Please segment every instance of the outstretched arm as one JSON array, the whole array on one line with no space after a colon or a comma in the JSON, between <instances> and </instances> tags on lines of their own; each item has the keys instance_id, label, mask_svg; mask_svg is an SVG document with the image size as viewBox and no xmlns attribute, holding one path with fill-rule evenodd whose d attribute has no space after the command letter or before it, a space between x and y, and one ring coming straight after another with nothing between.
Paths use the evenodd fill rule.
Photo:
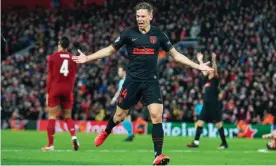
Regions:
<instances>
[{"instance_id":1,"label":"outstretched arm","mask_svg":"<svg viewBox=\"0 0 276 166\"><path fill-rule=\"evenodd\" d=\"M192 61L188 58L182 54L178 52L175 48L171 48L169 52L172 57L177 61L183 64L202 71L206 71L209 72L214 70L207 65L211 62L201 63L203 64L198 64Z\"/></svg>"},{"instance_id":2,"label":"outstretched arm","mask_svg":"<svg viewBox=\"0 0 276 166\"><path fill-rule=\"evenodd\" d=\"M128 31L124 31L111 45L98 51L95 53L87 56L84 54L79 50L78 51L80 54L80 56L73 56L72 59L77 63L84 63L98 59L99 59L110 56L122 47L126 43L128 36Z\"/></svg>"},{"instance_id":3,"label":"outstretched arm","mask_svg":"<svg viewBox=\"0 0 276 166\"><path fill-rule=\"evenodd\" d=\"M79 50L78 51L80 54L80 56L73 56L72 59L77 63L84 63L98 59L99 59L110 56L114 53L116 52L116 51L112 45L109 46L98 51L94 53L87 56Z\"/></svg>"},{"instance_id":4,"label":"outstretched arm","mask_svg":"<svg viewBox=\"0 0 276 166\"><path fill-rule=\"evenodd\" d=\"M197 53L197 56L196 54L198 62L201 64L203 64L203 54L201 53ZM206 71L202 71L202 72L205 77L208 73Z\"/></svg>"}]
</instances>

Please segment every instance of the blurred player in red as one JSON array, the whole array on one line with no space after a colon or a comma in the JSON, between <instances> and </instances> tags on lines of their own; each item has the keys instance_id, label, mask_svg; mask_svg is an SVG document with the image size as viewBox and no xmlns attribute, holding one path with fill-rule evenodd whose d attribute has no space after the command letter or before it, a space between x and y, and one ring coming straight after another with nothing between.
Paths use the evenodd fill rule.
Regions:
<instances>
[{"instance_id":1,"label":"blurred player in red","mask_svg":"<svg viewBox=\"0 0 276 166\"><path fill-rule=\"evenodd\" d=\"M70 42L67 37L62 37L58 44L58 49L55 53L48 57L48 68L47 89L46 102L48 113L48 123L47 130L48 140L48 144L40 150L46 151L49 150L54 150L54 140L56 117L56 112L61 108L64 114L64 118L67 125L69 131L72 137L72 143L74 150L79 150L79 143L76 134L74 123L71 118L72 107L73 103L73 91L77 70L77 65L72 59L72 55L66 50L69 46Z\"/></svg>"}]
</instances>

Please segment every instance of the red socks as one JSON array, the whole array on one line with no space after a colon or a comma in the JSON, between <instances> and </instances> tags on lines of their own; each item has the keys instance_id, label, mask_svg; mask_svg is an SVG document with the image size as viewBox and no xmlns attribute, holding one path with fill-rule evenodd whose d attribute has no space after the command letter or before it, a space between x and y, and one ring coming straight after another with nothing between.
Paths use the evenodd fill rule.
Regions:
<instances>
[{"instance_id":1,"label":"red socks","mask_svg":"<svg viewBox=\"0 0 276 166\"><path fill-rule=\"evenodd\" d=\"M48 122L47 130L48 140L48 146L49 146L53 145L54 141L55 127L55 121L57 120L53 119L49 119Z\"/></svg>"},{"instance_id":2,"label":"red socks","mask_svg":"<svg viewBox=\"0 0 276 166\"><path fill-rule=\"evenodd\" d=\"M71 118L67 118L66 120L65 118L65 121L67 125L69 131L71 135L72 136L76 136L76 133L73 120Z\"/></svg>"},{"instance_id":3,"label":"red socks","mask_svg":"<svg viewBox=\"0 0 276 166\"><path fill-rule=\"evenodd\" d=\"M48 122L47 130L48 140L48 146L52 146L54 144L54 140L55 128L56 120L54 119L49 119ZM71 118L67 118L66 120L65 118L65 121L67 125L69 131L71 135L72 136L76 136L76 133L73 120Z\"/></svg>"}]
</instances>

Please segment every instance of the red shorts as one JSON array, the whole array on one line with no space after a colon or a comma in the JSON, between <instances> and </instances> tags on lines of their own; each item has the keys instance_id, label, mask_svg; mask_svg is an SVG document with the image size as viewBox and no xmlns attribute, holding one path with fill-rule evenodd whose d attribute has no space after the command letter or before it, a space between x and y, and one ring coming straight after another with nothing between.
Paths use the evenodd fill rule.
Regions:
<instances>
[{"instance_id":1,"label":"red shorts","mask_svg":"<svg viewBox=\"0 0 276 166\"><path fill-rule=\"evenodd\" d=\"M73 93L64 95L60 94L59 95L55 94L53 94L49 93L48 96L48 107L62 106L60 107L64 110L65 109L72 109L73 105Z\"/></svg>"}]
</instances>

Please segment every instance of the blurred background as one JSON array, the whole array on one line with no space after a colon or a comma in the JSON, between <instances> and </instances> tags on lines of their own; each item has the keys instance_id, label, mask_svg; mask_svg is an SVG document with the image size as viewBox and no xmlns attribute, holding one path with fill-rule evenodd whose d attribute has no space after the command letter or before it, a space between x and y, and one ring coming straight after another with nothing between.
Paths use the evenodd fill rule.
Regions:
<instances>
[{"instance_id":1,"label":"blurred background","mask_svg":"<svg viewBox=\"0 0 276 166\"><path fill-rule=\"evenodd\" d=\"M272 124L276 108L276 1L268 0L226 0L222 1L210 0L158 0L150 1L154 7L154 15L152 24L165 32L177 50L196 62L195 53L200 50L206 57L207 61L210 57L212 51L218 55L218 64L220 80L220 92L219 96L224 122L237 125L238 123L253 124ZM77 48L86 53L91 53L112 43L123 30L136 24L134 8L138 0L41 0L37 1L23 0L2 0L1 14L1 112L2 128L22 128L20 121L29 120L42 120L47 119L47 113L45 105L45 91L47 74L46 67L46 57L56 51L58 39L65 34L71 39L70 51L77 56ZM75 101L72 116L74 120L84 121L88 120L99 121L104 121L108 119L115 109L115 105L110 105L110 101L115 94L119 78L117 74L117 65L126 62L126 51L123 47L116 55L84 65L80 65L74 92ZM200 72L177 64L164 52L160 50L159 59L159 70L161 89L163 95L164 107L163 120L169 122L195 122L202 109L203 77ZM133 120L140 118L146 121L150 121L148 111L139 103L131 109ZM58 114L59 119L63 119L62 114ZM18 122L13 125L12 120Z\"/></svg>"}]
</instances>

